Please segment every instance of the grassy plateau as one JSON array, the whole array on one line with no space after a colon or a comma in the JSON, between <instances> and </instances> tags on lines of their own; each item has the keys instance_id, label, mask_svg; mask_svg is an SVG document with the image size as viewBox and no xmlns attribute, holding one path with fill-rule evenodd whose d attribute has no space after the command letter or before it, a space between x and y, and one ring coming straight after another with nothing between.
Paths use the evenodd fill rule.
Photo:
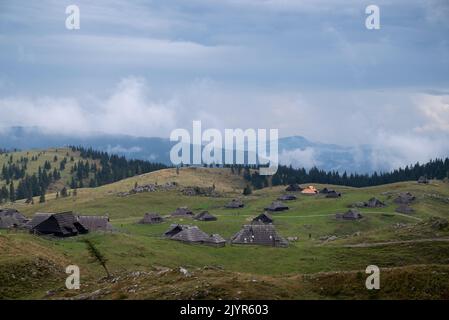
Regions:
<instances>
[{"instance_id":1,"label":"grassy plateau","mask_svg":"<svg viewBox=\"0 0 449 320\"><path fill-rule=\"evenodd\" d=\"M76 196L61 198L52 193L47 195L45 203L26 204L23 200L3 206L15 208L30 217L36 212L52 212L69 211L89 215L108 215L116 231L104 233L90 233L86 235L63 239L40 237L23 232L0 230L0 298L8 299L219 299L449 299L449 228L435 228L433 221L449 218L449 184L434 180L425 185L412 181L366 188L357 188L325 185L342 193L341 198L329 199L322 195L308 196L297 193L298 199L286 202L290 210L272 214L277 231L284 237L298 237L285 248L226 244L224 248L186 244L166 239L161 236L172 223L194 224L209 234L216 233L228 239L279 196L286 193L285 187L271 187L255 191L249 196L240 195L246 183L241 176L234 174L228 169L182 168L178 173L173 169L167 169L131 178L101 187L79 189ZM164 216L181 206L187 206L196 213L205 209L217 217L218 221L202 222L186 218L169 218L161 224L150 225L136 224L146 212L157 212ZM388 204L382 208L361 208L362 219L355 221L336 220L335 213L346 211L352 203L367 200L374 196ZM178 189L118 196L118 192L126 192L138 184L178 182ZM107 265L112 274L112 279L107 279L101 266L90 258L83 239L90 239L108 260ZM401 192L411 192L417 199L411 204L415 212L411 214L395 213L394 197ZM69 290L65 288L65 267L71 264L79 265L81 272L81 290ZM367 290L365 286L365 270L368 265L377 265L381 270L381 290ZM187 196L180 191L185 186L210 187L214 184L219 197ZM224 205L236 196L244 201L246 207L239 209L225 209ZM180 272L181 267L187 270L188 274ZM314 184L318 189L326 186Z\"/></svg>"}]
</instances>

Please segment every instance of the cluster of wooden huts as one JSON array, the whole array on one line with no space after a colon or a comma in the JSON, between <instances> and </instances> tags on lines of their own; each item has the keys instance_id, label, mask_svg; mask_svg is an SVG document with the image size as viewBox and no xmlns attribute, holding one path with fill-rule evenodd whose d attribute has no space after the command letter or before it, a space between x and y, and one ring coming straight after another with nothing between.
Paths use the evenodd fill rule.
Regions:
<instances>
[{"instance_id":1,"label":"cluster of wooden huts","mask_svg":"<svg viewBox=\"0 0 449 320\"><path fill-rule=\"evenodd\" d=\"M377 198L373 197L367 201L363 202L357 202L350 205L351 209L345 213L337 213L336 216L337 219L352 220L356 220L364 218L355 208L382 208L388 205ZM410 205L417 199L412 193L408 192L399 193L394 199L393 203L399 205L395 210L396 212L406 214L410 214L414 213L414 209Z\"/></svg>"},{"instance_id":2,"label":"cluster of wooden huts","mask_svg":"<svg viewBox=\"0 0 449 320\"><path fill-rule=\"evenodd\" d=\"M304 195L319 195L319 194L323 195L327 198L337 198L341 197L341 193L336 191L337 190L329 189L326 187L320 190L318 190L315 186L311 185L307 186L308 187L303 187L298 184L294 183L287 186L286 191L289 192L299 192ZM289 200L287 199L278 199L281 200Z\"/></svg>"},{"instance_id":3,"label":"cluster of wooden huts","mask_svg":"<svg viewBox=\"0 0 449 320\"><path fill-rule=\"evenodd\" d=\"M241 229L232 237L227 241L219 234L208 234L195 225L189 224L171 224L169 228L163 235L167 239L183 242L183 243L208 245L216 247L224 247L226 243L235 244L263 245L279 247L284 247L288 246L288 241L278 234L273 223L273 219L269 213L265 212L255 217L249 224L243 225ZM199 221L216 221L217 217L211 214L207 211L202 211L196 214L187 207L179 207L167 216L162 216L157 213L146 213L138 223L143 224L152 224L161 223L171 218L188 218ZM279 201L275 201L265 210L274 212L288 210L288 207L283 204ZM244 207L244 203L239 199L233 199L224 206L228 209L236 209ZM289 195L279 198L287 201L296 199L296 196Z\"/></svg>"},{"instance_id":4,"label":"cluster of wooden huts","mask_svg":"<svg viewBox=\"0 0 449 320\"><path fill-rule=\"evenodd\" d=\"M307 196L321 194L328 198L340 198L342 193L326 188L319 190L312 186L302 187L297 184L291 184L286 189L289 193L280 196L263 210L266 210L252 219L250 223L243 225L241 229L227 241L218 234L209 234L201 230L198 226L190 224L171 224L169 229L163 234L165 238L185 243L209 245L222 248L228 242L232 244L255 245L261 245L279 247L287 247L289 242L277 232L272 215L290 209L284 202L297 200L297 196L290 192L299 192ZM113 229L108 216L97 216L79 215L72 212L50 213L36 213L30 220L15 209L0 209L0 229L24 229L38 235L49 235L59 237L67 237L79 235L94 231L112 231ZM162 223L171 218L188 218L198 221L216 221L217 217L206 211L202 211L196 214L187 207L178 207L166 217L154 212L145 213L142 219L137 222L141 224L157 224ZM387 205L375 197L365 202L359 202L351 205L349 210L343 213L336 213L335 217L339 220L358 220L364 218L357 208L380 208ZM408 205L416 199L411 193L400 193L394 201L398 205L397 212L410 213L414 211ZM241 199L233 199L224 206L228 209L237 209L245 207Z\"/></svg>"},{"instance_id":5,"label":"cluster of wooden huts","mask_svg":"<svg viewBox=\"0 0 449 320\"><path fill-rule=\"evenodd\" d=\"M48 235L58 237L69 237L96 231L112 231L112 226L110 223L108 216L93 216L77 215L72 212L50 213L37 213L30 219L26 218L23 214L14 209L0 209L0 229L9 229L26 230L34 234L41 235Z\"/></svg>"}]
</instances>

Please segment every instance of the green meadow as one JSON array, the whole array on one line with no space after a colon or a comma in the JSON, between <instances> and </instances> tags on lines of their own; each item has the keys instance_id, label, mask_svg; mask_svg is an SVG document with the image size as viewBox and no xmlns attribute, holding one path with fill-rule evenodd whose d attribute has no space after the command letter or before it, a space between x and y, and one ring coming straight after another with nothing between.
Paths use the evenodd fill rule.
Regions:
<instances>
[{"instance_id":1,"label":"green meadow","mask_svg":"<svg viewBox=\"0 0 449 320\"><path fill-rule=\"evenodd\" d=\"M74 295L64 289L64 266L71 264L80 265L84 285L81 291L85 293L105 286L100 279L105 276L102 268L90 258L83 240L89 238L108 260L107 266L113 274L123 276L136 271L149 272L163 268L177 271L181 267L194 271L211 268L222 275L213 279L235 279L237 286L241 285L248 298L277 298L278 296L262 296L243 286L243 276L263 277L282 292L291 292L282 298L366 298L362 283L351 291L339 290L324 294L316 293L309 282L303 286L290 288L289 280L301 275L327 279L328 272L358 278L368 265L377 265L395 279L401 278L404 269L413 276L423 277L414 273L418 269L430 276L436 267L448 267L449 260L449 229L434 229L431 222L434 217L449 219L449 184L439 181L432 181L427 185L409 182L366 188L355 188L325 185L343 193L341 198L329 199L321 195L309 196L298 194L298 200L284 202L289 206L289 210L272 214L277 231L284 237L298 237L286 248L228 244L223 248L187 244L165 239L162 234L174 223L193 224L210 234L217 233L228 239L279 196L285 194L284 187L273 187L255 191L249 196L241 196L242 178L231 174L227 169L183 168L178 174L172 168L129 179L94 189L80 189L75 197L57 198L48 194L46 203L33 205L18 201L12 205L30 217L36 212L54 212L69 211L89 215L108 215L116 231L105 233L95 233L64 239L51 239L20 232L0 231L0 266L4 282L9 284L10 290L0 290L0 294L7 298L45 298L50 286L57 291L56 296ZM151 192L120 196L116 193L129 191L135 184L163 183L176 180L180 186L210 186L215 184L220 197L186 196L178 190ZM136 223L147 212L156 212L166 217L179 206L187 206L196 213L206 210L217 217L217 221L208 222L168 217L162 224L146 225ZM46 282L42 287L30 288L17 282L10 277L14 270L28 270L37 258L52 266L42 278L30 276L35 283ZM346 211L352 203L376 197L388 205L383 208L360 208L363 218L356 221L337 220L334 214ZM416 212L408 215L395 212L394 197L401 192L412 192L417 198L412 206ZM145 288L141 293L119 295L115 293L124 289L116 288L101 298L174 298ZM246 207L239 209L225 209L224 205L237 196L244 201ZM385 295L380 294L378 298L407 298L407 292L391 290ZM182 282L194 280L182 278L177 272L166 278ZM232 290L220 282L213 285L223 286L223 298ZM441 298L443 293L429 293L429 298ZM195 280L211 277L200 273ZM330 236L336 236L334 241L323 240ZM156 284L165 288L167 283ZM314 185L321 189L324 185Z\"/></svg>"}]
</instances>

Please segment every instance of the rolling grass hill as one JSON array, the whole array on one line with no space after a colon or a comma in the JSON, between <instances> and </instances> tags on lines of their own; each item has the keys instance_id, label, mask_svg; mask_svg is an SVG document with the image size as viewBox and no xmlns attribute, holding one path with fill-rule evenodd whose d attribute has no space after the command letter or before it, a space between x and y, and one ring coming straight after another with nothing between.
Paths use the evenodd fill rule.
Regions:
<instances>
[{"instance_id":1,"label":"rolling grass hill","mask_svg":"<svg viewBox=\"0 0 449 320\"><path fill-rule=\"evenodd\" d=\"M61 179L51 184L49 188L48 192L55 192L61 190L64 186L68 187L72 178L71 171L74 165L80 160L84 161L88 160L91 164L95 163L99 166L99 161L91 159L82 159L79 151L73 151L69 148L50 148L52 149L21 151L11 152L0 154L0 170L4 165L15 164L20 167L23 165L21 159L27 158L28 159L25 172L30 176L38 173L38 168L44 169L44 164L48 161L51 165L51 169L47 171L51 172L56 168L60 173ZM60 163L64 158L68 159L64 169L60 171ZM7 184L6 182L0 174L0 187ZM11 179L16 187L19 179Z\"/></svg>"},{"instance_id":2,"label":"rolling grass hill","mask_svg":"<svg viewBox=\"0 0 449 320\"><path fill-rule=\"evenodd\" d=\"M20 201L12 205L30 217L34 212L54 212L70 210L84 214L109 215L117 231L110 233L94 233L62 240L51 240L24 233L8 233L0 231L1 238L7 246L19 247L34 244L41 246L54 257L51 261L62 261L59 257L67 259L66 263L79 265L82 271L83 283L81 290L75 292L64 289L64 280L54 287L56 297L90 297L95 291L94 298L198 298L393 298L448 298L448 281L435 284L448 271L449 259L449 242L444 240L449 238L449 228L435 229L432 224L432 217L449 219L449 184L439 181L432 181L428 185L406 182L367 188L355 188L325 185L341 192L342 198L328 199L321 195L313 196L298 195L298 200L287 202L290 210L272 215L278 232L285 237L299 237L287 248L229 245L223 248L184 244L162 238L162 234L173 223L195 224L207 233L218 233L228 239L281 194L285 194L284 187L267 188L255 191L249 196L240 195L245 182L241 176L234 175L228 169L182 168L178 174L175 169L167 169L127 179L103 187L78 189L77 196L56 199L53 195L48 195L46 203L30 205ZM187 206L195 212L206 210L219 218L214 222L201 222L189 219L171 218L162 224L144 225L135 223L148 211L167 215L179 206ZM335 213L346 211L351 203L365 201L374 196L385 202L387 207L359 209L365 217L358 221L335 220ZM102 268L90 260L83 240L89 238L109 260L108 265L114 275L120 279L113 282L103 279ZM364 288L365 268L372 264L378 265L385 273L385 289L371 294ZM128 192L135 184L164 183L173 181L179 184L177 189L118 196L118 192ZM416 212L409 215L396 213L393 200L399 192L411 192L418 198L412 205ZM210 187L213 183L216 187L219 197L187 196L182 193L182 188L187 186ZM31 288L27 293L19 286L20 297L45 297L46 289ZM243 199L245 207L241 209L225 209L223 205L236 196ZM194 273L196 277L185 277L178 271L181 266ZM8 259L8 265L20 264L22 260L11 255ZM335 235L336 241L322 240ZM410 288L414 280L417 284L413 292ZM60 280L56 274L52 279ZM31 259L37 254L30 253Z\"/></svg>"}]
</instances>

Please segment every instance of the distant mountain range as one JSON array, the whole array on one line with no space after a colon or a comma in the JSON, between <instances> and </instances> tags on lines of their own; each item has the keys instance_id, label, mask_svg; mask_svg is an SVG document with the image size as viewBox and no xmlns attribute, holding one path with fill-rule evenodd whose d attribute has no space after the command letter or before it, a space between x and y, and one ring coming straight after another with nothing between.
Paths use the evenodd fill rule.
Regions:
<instances>
[{"instance_id":1,"label":"distant mountain range","mask_svg":"<svg viewBox=\"0 0 449 320\"><path fill-rule=\"evenodd\" d=\"M67 146L72 145L88 147L114 154L123 155L129 158L140 159L170 164L169 151L176 142L170 142L168 138L148 137L137 137L125 135L113 135L100 133L86 136L46 133L38 128L13 127L0 130L0 148L25 150ZM300 136L293 136L279 139L279 155L281 164L291 164L295 167L302 167L309 168L314 166L327 171L333 170L363 173L375 170L390 169L386 168L374 168L370 161L372 150L371 146L347 147L310 141Z\"/></svg>"}]
</instances>

